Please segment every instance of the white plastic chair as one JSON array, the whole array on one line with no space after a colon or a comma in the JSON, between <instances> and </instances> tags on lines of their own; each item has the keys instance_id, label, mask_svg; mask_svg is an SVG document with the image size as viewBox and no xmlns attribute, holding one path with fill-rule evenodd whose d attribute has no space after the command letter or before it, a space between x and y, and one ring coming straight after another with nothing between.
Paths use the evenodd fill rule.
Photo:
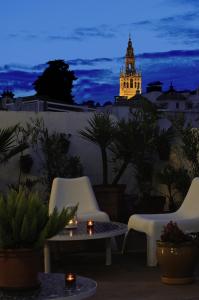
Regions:
<instances>
[{"instance_id":1,"label":"white plastic chair","mask_svg":"<svg viewBox=\"0 0 199 300\"><path fill-rule=\"evenodd\" d=\"M91 218L95 221L108 222L110 221L109 216L104 212L100 211L90 182L89 178L85 176L82 177L69 179L67 178L55 178L53 181L52 186L49 203L49 213L50 215L56 206L59 212L65 207L73 206L78 204L77 217L79 221L85 221Z\"/></svg>"},{"instance_id":2,"label":"white plastic chair","mask_svg":"<svg viewBox=\"0 0 199 300\"><path fill-rule=\"evenodd\" d=\"M199 232L199 177L193 179L193 180L186 196L181 206L177 211L173 213L157 214L137 214L133 215L129 218L128 225L128 231L125 237L123 244L123 253L125 248L127 237L130 230L134 230L146 233L147 239L147 266L156 266L157 262L156 255L156 241L160 239L161 233L163 229L163 226L167 224L171 220L177 223L182 230L186 232Z\"/></svg>"}]
</instances>

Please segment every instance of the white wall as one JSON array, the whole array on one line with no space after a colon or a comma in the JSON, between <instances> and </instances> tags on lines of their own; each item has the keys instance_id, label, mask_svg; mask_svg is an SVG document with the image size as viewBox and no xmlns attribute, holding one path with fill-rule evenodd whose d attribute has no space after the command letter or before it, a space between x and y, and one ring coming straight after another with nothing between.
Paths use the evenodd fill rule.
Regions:
<instances>
[{"instance_id":1,"label":"white wall","mask_svg":"<svg viewBox=\"0 0 199 300\"><path fill-rule=\"evenodd\" d=\"M93 184L100 184L102 179L101 160L101 155L97 146L91 143L84 140L79 136L78 132L80 129L84 129L87 124L88 119L94 114L90 112L39 112L41 113L26 112L0 111L0 128L5 128L12 125L19 123L22 125L31 120L29 119L43 118L45 125L49 130L51 132L55 131L62 132L71 134L71 142L69 152L71 155L75 155L79 156L84 169L84 174L90 177ZM0 165L0 189L3 189L8 183L17 181L19 169L18 164L18 158L14 157L8 164L4 165ZM34 166L32 173L35 174L37 173ZM115 117L112 118L116 119Z\"/></svg>"}]
</instances>

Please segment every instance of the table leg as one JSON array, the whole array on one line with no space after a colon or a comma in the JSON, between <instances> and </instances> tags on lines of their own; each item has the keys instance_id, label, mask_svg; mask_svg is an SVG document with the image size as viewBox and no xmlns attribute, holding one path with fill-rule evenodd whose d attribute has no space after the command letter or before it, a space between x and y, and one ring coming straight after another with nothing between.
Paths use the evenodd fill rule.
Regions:
<instances>
[{"instance_id":1,"label":"table leg","mask_svg":"<svg viewBox=\"0 0 199 300\"><path fill-rule=\"evenodd\" d=\"M111 265L112 261L111 245L111 238L107 238L106 241L106 264L107 266Z\"/></svg>"},{"instance_id":2,"label":"table leg","mask_svg":"<svg viewBox=\"0 0 199 300\"><path fill-rule=\"evenodd\" d=\"M48 242L46 242L44 246L44 272L46 273L50 273L51 269L50 271L51 268L50 263L50 248Z\"/></svg>"}]
</instances>

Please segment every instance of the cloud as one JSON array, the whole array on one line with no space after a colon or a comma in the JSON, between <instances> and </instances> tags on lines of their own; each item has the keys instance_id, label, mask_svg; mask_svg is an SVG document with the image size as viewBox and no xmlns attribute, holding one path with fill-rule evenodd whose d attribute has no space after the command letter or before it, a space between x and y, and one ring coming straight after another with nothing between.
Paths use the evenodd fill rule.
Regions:
<instances>
[{"instance_id":1,"label":"cloud","mask_svg":"<svg viewBox=\"0 0 199 300\"><path fill-rule=\"evenodd\" d=\"M115 84L99 83L91 81L86 83L88 84L82 85L76 91L76 99L79 103L80 102L88 100L93 100L97 102L103 103L107 101L114 101L114 96L117 95L118 95L119 89L118 84Z\"/></svg>"},{"instance_id":2,"label":"cloud","mask_svg":"<svg viewBox=\"0 0 199 300\"><path fill-rule=\"evenodd\" d=\"M98 27L80 27L75 29L73 35L73 36L81 38L95 37L106 38L112 38L116 35L115 34L113 31L109 26L105 25L102 25Z\"/></svg>"},{"instance_id":3,"label":"cloud","mask_svg":"<svg viewBox=\"0 0 199 300\"><path fill-rule=\"evenodd\" d=\"M96 78L107 78L112 75L112 71L107 69L98 69L84 70L80 70L76 69L75 72L75 73L77 76L78 77L84 77L93 78L91 79Z\"/></svg>"},{"instance_id":4,"label":"cloud","mask_svg":"<svg viewBox=\"0 0 199 300\"><path fill-rule=\"evenodd\" d=\"M41 64L33 66L23 65L25 64L10 63L12 64L6 64L2 66L0 66L0 72L2 72L11 70L14 71L12 70L19 71L32 71L36 72L36 71L40 72L46 68L44 67L48 66L45 64Z\"/></svg>"},{"instance_id":5,"label":"cloud","mask_svg":"<svg viewBox=\"0 0 199 300\"><path fill-rule=\"evenodd\" d=\"M97 27L79 27L74 29L70 34L58 35L50 35L49 34L48 39L57 41L58 40L68 40L83 41L88 39L89 38L101 38L105 39L114 38L115 36L115 30L109 26L104 24Z\"/></svg>"},{"instance_id":6,"label":"cloud","mask_svg":"<svg viewBox=\"0 0 199 300\"><path fill-rule=\"evenodd\" d=\"M193 57L199 57L199 50L195 49L197 50L174 50L165 52L161 52L145 53L140 54L135 57L137 57L142 59L147 58L163 58L180 57L184 58Z\"/></svg>"},{"instance_id":7,"label":"cloud","mask_svg":"<svg viewBox=\"0 0 199 300\"><path fill-rule=\"evenodd\" d=\"M180 5L183 4L197 6L198 8L198 0L188 0L190 1L184 0L170 0L170 1L172 4L172 6L174 2ZM168 3L168 0L164 1L167 3Z\"/></svg>"},{"instance_id":8,"label":"cloud","mask_svg":"<svg viewBox=\"0 0 199 300\"><path fill-rule=\"evenodd\" d=\"M96 27L79 27L75 28L72 32L68 33L67 31L63 33L46 35L41 35L36 34L33 32L24 31L18 32L12 32L8 34L8 38L11 39L19 39L28 40L40 38L46 39L46 38L51 41L69 41L67 40L82 41L86 40L89 38L100 38L107 39L114 38L116 34L115 33L115 29L112 27L108 25L103 24Z\"/></svg>"},{"instance_id":9,"label":"cloud","mask_svg":"<svg viewBox=\"0 0 199 300\"><path fill-rule=\"evenodd\" d=\"M95 59L80 59L68 60L68 63L73 66L93 66L97 64L95 63L100 63L104 64L105 63L109 63L113 61L113 59L109 58L97 58Z\"/></svg>"},{"instance_id":10,"label":"cloud","mask_svg":"<svg viewBox=\"0 0 199 300\"><path fill-rule=\"evenodd\" d=\"M33 33L23 32L19 32L17 33L9 33L8 36L9 39L20 39L27 40L31 40L39 38L39 36Z\"/></svg>"},{"instance_id":11,"label":"cloud","mask_svg":"<svg viewBox=\"0 0 199 300\"><path fill-rule=\"evenodd\" d=\"M52 41L61 41L74 40L78 41L82 40L81 38L76 36L62 35L49 35L47 38Z\"/></svg>"},{"instance_id":12,"label":"cloud","mask_svg":"<svg viewBox=\"0 0 199 300\"><path fill-rule=\"evenodd\" d=\"M139 27L148 28L153 25L153 22L152 21L147 19L148 20L143 20L135 22L129 23L131 24L129 25L134 27L135 26L141 28Z\"/></svg>"},{"instance_id":13,"label":"cloud","mask_svg":"<svg viewBox=\"0 0 199 300\"><path fill-rule=\"evenodd\" d=\"M0 90L1 92L6 89L9 89L13 91L14 92L20 90L28 91L32 91L33 89L32 83L34 82L38 75L38 74L33 72L13 71L10 70L6 72L0 72Z\"/></svg>"},{"instance_id":14,"label":"cloud","mask_svg":"<svg viewBox=\"0 0 199 300\"><path fill-rule=\"evenodd\" d=\"M199 49L197 50L178 50L166 52L148 53L144 53L136 56L136 65L142 65L143 91L145 91L146 85L150 82L158 80L162 81L165 89L170 85L171 80L177 90L183 89L196 89L199 85L199 75L198 71L199 67ZM78 79L74 84L73 94L77 103L91 99L102 103L110 100L114 101L114 96L118 95L119 91L119 70L122 62L122 58L108 59L110 58L95 58L97 59L87 60L79 59L73 60L73 65L68 62L71 68L75 73ZM10 88L17 95L23 95L27 92L34 94L34 90L32 84L45 68L45 64L30 66L15 64L0 66L0 93L5 89Z\"/></svg>"},{"instance_id":15,"label":"cloud","mask_svg":"<svg viewBox=\"0 0 199 300\"><path fill-rule=\"evenodd\" d=\"M198 44L199 28L195 25L194 21L198 20L199 15L199 11L191 11L193 12L188 12L184 14L166 17L162 18L155 22L154 20L153 25L154 29L157 33L157 36L160 37L167 38L173 41L182 43L187 44Z\"/></svg>"},{"instance_id":16,"label":"cloud","mask_svg":"<svg viewBox=\"0 0 199 300\"><path fill-rule=\"evenodd\" d=\"M131 27L135 27L138 29L142 29L151 31L155 33L158 38L166 38L172 42L175 40L176 43L185 44L185 45L196 44L198 45L198 41L199 31L198 27L196 23L199 17L199 11L194 9L183 14L169 15L169 16L157 19L145 19L134 22L127 24L120 24L117 29L120 30L123 28L126 29ZM197 1L192 1L193 5ZM190 1L185 0L188 2ZM178 1L184 1L180 0Z\"/></svg>"}]
</instances>

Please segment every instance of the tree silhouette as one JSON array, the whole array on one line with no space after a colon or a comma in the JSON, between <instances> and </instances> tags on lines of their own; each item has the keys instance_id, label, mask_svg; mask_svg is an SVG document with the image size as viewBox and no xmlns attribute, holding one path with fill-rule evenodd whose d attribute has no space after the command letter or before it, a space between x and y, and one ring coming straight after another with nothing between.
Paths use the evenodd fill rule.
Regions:
<instances>
[{"instance_id":1,"label":"tree silhouette","mask_svg":"<svg viewBox=\"0 0 199 300\"><path fill-rule=\"evenodd\" d=\"M37 78L33 85L35 89L38 96L46 96L54 100L55 101L60 101L65 102L69 104L73 104L73 98L72 93L73 81L77 79L75 76L74 72L69 70L69 65L62 60L52 60L54 61L49 61L47 62L48 66L44 71L42 75Z\"/></svg>"}]
</instances>

